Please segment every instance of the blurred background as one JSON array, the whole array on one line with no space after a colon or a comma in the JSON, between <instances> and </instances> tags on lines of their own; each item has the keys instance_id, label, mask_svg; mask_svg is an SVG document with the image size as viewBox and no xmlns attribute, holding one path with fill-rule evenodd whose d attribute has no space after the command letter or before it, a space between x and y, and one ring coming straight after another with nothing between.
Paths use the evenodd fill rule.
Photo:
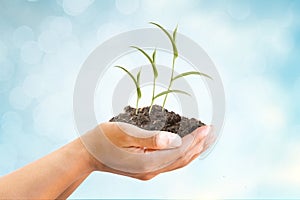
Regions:
<instances>
[{"instance_id":1,"label":"blurred background","mask_svg":"<svg viewBox=\"0 0 300 200\"><path fill-rule=\"evenodd\" d=\"M152 180L145 182L110 174L94 173L72 194L71 198L229 198L300 198L300 119L300 91L300 1L295 0L269 1L247 1L219 0L215 1L197 0L182 1L176 0L119 0L111 1L75 0L58 0L54 1L36 0L1 0L0 5L0 163L0 175L6 174L49 153L77 137L73 120L72 97L76 77L82 64L92 50L104 41L117 34L134 29L149 27L148 22L155 21L172 30L179 23L179 32L185 34L202 46L215 63L223 80L226 96L226 119L221 138L212 153L203 160L196 160L190 165L182 169L159 176Z\"/></svg>"}]
</instances>

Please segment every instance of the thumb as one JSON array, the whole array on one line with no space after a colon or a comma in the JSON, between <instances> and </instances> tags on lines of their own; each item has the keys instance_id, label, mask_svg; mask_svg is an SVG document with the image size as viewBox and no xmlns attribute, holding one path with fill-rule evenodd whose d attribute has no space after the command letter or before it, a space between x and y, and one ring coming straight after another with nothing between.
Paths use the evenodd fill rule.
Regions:
<instances>
[{"instance_id":1,"label":"thumb","mask_svg":"<svg viewBox=\"0 0 300 200\"><path fill-rule=\"evenodd\" d=\"M170 132L162 131L153 131L145 130L127 123L118 123L118 127L127 135L127 142L126 142L128 146L142 147L146 147L148 149L166 149L175 148L181 146L182 142L181 137L178 135Z\"/></svg>"},{"instance_id":2,"label":"thumb","mask_svg":"<svg viewBox=\"0 0 300 200\"><path fill-rule=\"evenodd\" d=\"M146 138L142 138L134 137L134 143L141 147L145 147L148 149L168 149L175 148L181 146L182 142L181 137L178 135L170 132L162 131L148 131L146 132L151 132L152 136Z\"/></svg>"}]
</instances>

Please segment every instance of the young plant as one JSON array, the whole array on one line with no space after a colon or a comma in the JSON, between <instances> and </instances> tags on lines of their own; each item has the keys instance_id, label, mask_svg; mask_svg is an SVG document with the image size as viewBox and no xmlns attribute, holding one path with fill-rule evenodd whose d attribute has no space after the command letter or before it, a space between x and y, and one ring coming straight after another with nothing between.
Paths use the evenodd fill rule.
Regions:
<instances>
[{"instance_id":1,"label":"young plant","mask_svg":"<svg viewBox=\"0 0 300 200\"><path fill-rule=\"evenodd\" d=\"M136 105L136 115L138 111L138 105L140 98L141 100L142 95L140 87L140 80L141 68L138 72L136 77L135 79L134 75L131 74L128 70L121 66L114 66L121 69L124 71L130 76L134 83L136 87L137 96Z\"/></svg>"},{"instance_id":2,"label":"young plant","mask_svg":"<svg viewBox=\"0 0 300 200\"><path fill-rule=\"evenodd\" d=\"M158 75L158 73L156 65L156 49L153 51L152 56L148 55L144 50L140 48L135 46L131 46L131 47L136 49L140 52L147 58L150 63L152 67L153 73L153 85L151 103L150 107L149 112L151 112L155 99L159 97L164 96L164 99L162 107L163 110L169 93L179 93L191 96L188 93L181 90L177 90L171 89L173 82L178 79L189 75L197 75L204 76L208 78L212 79L209 75L196 71L190 71L182 73L174 77L175 62L178 57L178 50L176 44L176 38L178 26L177 25L172 34L172 35L165 29L160 25L156 23L152 22L149 22L152 24L156 26L160 29L166 34L170 41L172 45L173 51L172 68L171 75L169 83L167 90L155 95L156 82ZM137 96L136 105L136 115L138 111L138 103L142 96L140 86L140 80L141 68L139 71L136 76L132 75L128 70L121 66L114 66L121 69L127 73L130 76L134 83L136 87Z\"/></svg>"},{"instance_id":3,"label":"young plant","mask_svg":"<svg viewBox=\"0 0 300 200\"><path fill-rule=\"evenodd\" d=\"M151 112L153 104L154 104L155 96L156 78L157 80L158 74L158 73L156 65L156 49L154 50L152 54L152 58L142 49L138 47L134 46L131 46L131 47L136 49L142 53L148 60L151 64L153 72L153 87L152 94L151 103L150 107L149 112Z\"/></svg>"},{"instance_id":4,"label":"young plant","mask_svg":"<svg viewBox=\"0 0 300 200\"><path fill-rule=\"evenodd\" d=\"M177 25L172 34L172 35L165 29L160 25L156 23L152 22L149 23L152 24L156 26L160 29L166 34L170 41L172 45L173 51L172 68L171 75L169 83L167 90L157 95L156 94L156 98L160 96L165 95L165 96L162 107L164 109L165 104L167 99L168 94L174 92L185 94L189 94L180 90L171 90L172 85L174 80L175 80L182 77L190 75L201 75L206 77L212 79L209 75L199 72L195 71L191 71L180 74L174 77L174 74L175 62L178 57L178 50L176 44L176 38L178 26Z\"/></svg>"}]
</instances>

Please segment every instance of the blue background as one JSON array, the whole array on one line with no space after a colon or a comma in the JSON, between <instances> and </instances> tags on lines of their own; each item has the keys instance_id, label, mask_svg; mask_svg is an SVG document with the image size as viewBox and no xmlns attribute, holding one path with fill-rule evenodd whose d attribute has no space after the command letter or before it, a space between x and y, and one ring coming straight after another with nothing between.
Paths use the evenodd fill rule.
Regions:
<instances>
[{"instance_id":1,"label":"blue background","mask_svg":"<svg viewBox=\"0 0 300 200\"><path fill-rule=\"evenodd\" d=\"M112 36L132 29L150 27L146 22L155 21L170 29L179 24L179 31L200 44L214 61L223 79L227 100L226 123L220 140L213 152L205 160L197 160L185 168L158 177L148 182L143 182L111 174L95 173L86 180L71 197L76 198L204 198L300 198L300 138L299 107L300 93L300 60L300 1L232 1L228 0L208 1L180 1L176 0L144 1L135 0L121 1L66 0L48 1L39 0L25 1L0 1L0 168L0 175L6 174L54 150L77 137L73 122L72 97L75 80L82 63L93 49Z\"/></svg>"}]
</instances>

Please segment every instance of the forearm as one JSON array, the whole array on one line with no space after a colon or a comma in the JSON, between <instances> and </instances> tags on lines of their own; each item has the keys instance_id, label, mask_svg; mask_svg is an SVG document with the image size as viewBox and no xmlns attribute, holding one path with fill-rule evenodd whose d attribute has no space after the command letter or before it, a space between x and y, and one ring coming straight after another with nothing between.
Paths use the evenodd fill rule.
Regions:
<instances>
[{"instance_id":1,"label":"forearm","mask_svg":"<svg viewBox=\"0 0 300 200\"><path fill-rule=\"evenodd\" d=\"M82 144L79 139L77 139L54 152L22 168L12 173L0 178L0 199L7 198L22 198L35 199L37 198L52 199L56 198L64 192L70 185L83 176L92 172L93 168L91 164L90 157L88 153Z\"/></svg>"},{"instance_id":2,"label":"forearm","mask_svg":"<svg viewBox=\"0 0 300 200\"><path fill-rule=\"evenodd\" d=\"M78 187L90 174L89 172L88 174L86 174L81 177L70 185L66 190L57 197L57 199L67 199Z\"/></svg>"}]
</instances>

